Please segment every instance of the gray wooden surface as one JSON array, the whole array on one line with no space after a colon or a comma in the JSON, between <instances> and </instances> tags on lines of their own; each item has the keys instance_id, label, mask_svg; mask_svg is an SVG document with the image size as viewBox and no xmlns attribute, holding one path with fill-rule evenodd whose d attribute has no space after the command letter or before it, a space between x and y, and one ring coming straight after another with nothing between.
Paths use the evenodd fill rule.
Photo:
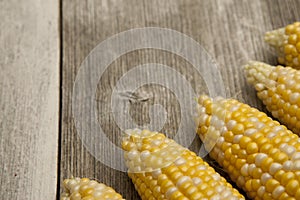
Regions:
<instances>
[{"instance_id":1,"label":"gray wooden surface","mask_svg":"<svg viewBox=\"0 0 300 200\"><path fill-rule=\"evenodd\" d=\"M32 0L20 2L14 1L0 1L0 42L1 46L0 53L0 168L1 184L0 195L6 199L55 199L61 192L62 179L72 176L83 176L98 180L112 186L127 199L139 199L132 184L125 173L106 166L95 158L84 146L75 126L72 111L72 99L74 83L81 64L93 48L113 35L133 28L154 27L168 28L184 33L201 44L218 64L224 83L227 97L233 97L265 111L251 87L246 84L241 67L247 60L254 59L276 64L275 52L263 42L263 35L265 31L281 27L300 19L300 2L296 0L254 0L250 1L236 0L203 0L199 1L185 0L155 0L151 1L143 0L112 1L104 0L87 1L77 0L54 1L41 2ZM183 58L166 51L152 49L134 50L121 56L111 63L99 81L95 97L99 122L106 135L115 145L119 145L121 131L116 125L110 107L111 93L117 82L124 73L136 66L148 63L159 63L167 65L177 70L188 80L198 95L208 91L202 77L193 72L193 66ZM131 116L137 124L148 123L150 119L148 114L149 106L158 103L165 107L168 114L163 130L171 137L177 131L180 120L180 106L176 95L167 88L159 85L148 85L137 89L138 100L132 105ZM199 140L195 139L190 148L197 151L199 145ZM153 94L147 101L138 101L146 94ZM109 155L111 149L102 152ZM59 50L59 40L62 46Z\"/></svg>"},{"instance_id":2,"label":"gray wooden surface","mask_svg":"<svg viewBox=\"0 0 300 200\"><path fill-rule=\"evenodd\" d=\"M0 16L1 20L0 25L0 65L1 69L0 74L0 183L0 199L55 199L56 195L57 173L58 138L59 134L58 130L59 114L59 56L58 1L44 1L44 2L32 0L24 1L13 0L11 1L0 1Z\"/></svg>"},{"instance_id":3,"label":"gray wooden surface","mask_svg":"<svg viewBox=\"0 0 300 200\"><path fill-rule=\"evenodd\" d=\"M72 117L71 103L73 84L81 64L85 58L94 47L109 37L125 30L150 26L168 28L173 29L188 35L200 43L214 58L219 65L226 88L226 92L229 97L233 97L257 107L263 108L255 96L254 90L246 84L241 67L248 59L255 59L272 63L276 62L274 53L263 41L263 32L279 27L299 19L300 15L298 11L300 7L299 1L262 1L258 0L250 1L217 0L209 1L193 1L189 0L175 1L171 0L163 1L156 0L152 1L143 0L121 1L89 1L63 1L63 47L62 104L61 161L61 179L72 176L84 176L96 179L113 187L128 199L134 199L138 198L133 186L125 173L109 168L98 161L86 150L78 136ZM136 50L120 57L111 64L99 81L97 94L99 122L109 138L118 145L119 132L109 111L110 94L119 78L132 67L146 63L157 62L171 66L182 73L188 80L189 76L193 87L198 93L205 92L205 87L201 78L194 76L188 63L177 56L158 50ZM156 98L171 114L163 131L168 132L176 132L179 115L176 99L168 89L165 93L158 87L152 87L151 92L157 93ZM147 121L147 103L140 103L146 107L143 114L139 114L138 107L132 116L136 121L141 123ZM144 87L139 90L150 92L148 87ZM195 141L194 145L200 142Z\"/></svg>"}]
</instances>

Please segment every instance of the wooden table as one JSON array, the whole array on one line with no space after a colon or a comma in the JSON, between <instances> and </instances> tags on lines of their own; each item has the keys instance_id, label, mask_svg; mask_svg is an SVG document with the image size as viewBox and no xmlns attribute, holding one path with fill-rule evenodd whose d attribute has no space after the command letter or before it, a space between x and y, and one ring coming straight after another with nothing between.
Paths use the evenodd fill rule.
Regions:
<instances>
[{"instance_id":1,"label":"wooden table","mask_svg":"<svg viewBox=\"0 0 300 200\"><path fill-rule=\"evenodd\" d=\"M84 146L75 126L72 111L72 99L74 83L82 62L99 43L116 34L133 28L156 27L173 29L192 38L205 48L218 65L224 84L227 97L233 97L265 111L260 101L256 98L254 89L246 84L241 66L248 60L253 59L276 64L275 52L263 42L263 35L265 31L281 27L300 19L300 1L260 0L245 1L235 0L203 0L199 1L185 0L134 0L120 1L114 0L84 1L80 0L50 1L38 1L32 0L22 1L13 0L9 1L0 1L0 42L1 46L0 53L0 171L1 183L0 196L6 199L54 199L60 197L62 180L67 177L76 176L93 178L112 186L127 199L139 199L131 182L125 173L106 166L96 159ZM197 93L208 91L202 77L196 76L190 63L183 58L166 51L154 49L142 49L129 52L119 57L111 63L97 84L95 97L100 124L107 137L118 146L121 133L114 121L109 105L112 90L122 75L135 66L148 63L160 63L174 68L187 79ZM131 114L138 125L149 121L148 108L154 103L160 103L168 113L163 131L169 133L176 132L180 118L179 106L175 95L168 88L157 85L139 87L140 94L152 94L151 98L134 105ZM192 146L196 146L200 141L196 139ZM107 149L108 156L114 154Z\"/></svg>"}]
</instances>

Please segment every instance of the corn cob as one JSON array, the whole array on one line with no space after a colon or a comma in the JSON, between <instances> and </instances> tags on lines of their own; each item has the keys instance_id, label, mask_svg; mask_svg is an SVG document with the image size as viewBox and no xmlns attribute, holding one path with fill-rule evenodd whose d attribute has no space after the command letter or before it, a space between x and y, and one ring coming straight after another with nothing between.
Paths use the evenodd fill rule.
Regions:
<instances>
[{"instance_id":1,"label":"corn cob","mask_svg":"<svg viewBox=\"0 0 300 200\"><path fill-rule=\"evenodd\" d=\"M63 183L65 191L61 196L61 200L123 200L122 196L120 194L116 193L114 189L103 184L87 178L72 178L70 179L65 179Z\"/></svg>"},{"instance_id":2,"label":"corn cob","mask_svg":"<svg viewBox=\"0 0 300 200\"><path fill-rule=\"evenodd\" d=\"M265 35L265 41L271 45L271 46L275 47L278 53L278 62L285 65L300 69L300 22L296 22L293 24L291 24L283 28L268 32Z\"/></svg>"},{"instance_id":3,"label":"corn cob","mask_svg":"<svg viewBox=\"0 0 300 200\"><path fill-rule=\"evenodd\" d=\"M245 71L246 77L249 83L255 86L257 92L257 96L261 99L273 116L295 133L300 135L300 71L294 69L289 67L285 67L279 66L275 67L259 62L251 62L245 66Z\"/></svg>"},{"instance_id":4,"label":"corn cob","mask_svg":"<svg viewBox=\"0 0 300 200\"><path fill-rule=\"evenodd\" d=\"M213 200L222 199L243 199L245 198L222 177L217 173L210 166L194 153L176 143L175 141L167 138L162 134L145 130L129 130L123 140L122 147L125 151L125 158L129 176L132 180L136 189L143 200L160 200L164 199L177 200L205 200L209 199Z\"/></svg>"},{"instance_id":5,"label":"corn cob","mask_svg":"<svg viewBox=\"0 0 300 200\"><path fill-rule=\"evenodd\" d=\"M205 148L211 149L211 144L215 144L209 153L228 174L233 181L246 192L249 198L266 200L270 199L279 200L296 200L300 199L300 140L298 136L294 134L284 126L268 117L265 113L261 112L256 109L232 99L219 99L213 100L206 96L201 96L198 100L198 104L199 124L197 132L204 143Z\"/></svg>"}]
</instances>

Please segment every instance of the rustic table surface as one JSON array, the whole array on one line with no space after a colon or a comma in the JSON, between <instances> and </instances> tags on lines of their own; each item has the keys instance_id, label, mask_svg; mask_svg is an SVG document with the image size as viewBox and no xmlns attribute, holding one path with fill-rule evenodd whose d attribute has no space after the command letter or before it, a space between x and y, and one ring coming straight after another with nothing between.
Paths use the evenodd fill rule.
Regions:
<instances>
[{"instance_id":1,"label":"rustic table surface","mask_svg":"<svg viewBox=\"0 0 300 200\"><path fill-rule=\"evenodd\" d=\"M0 191L1 199L52 199L59 198L63 179L72 176L88 177L105 183L113 187L127 199L140 199L126 173L105 164L94 156L83 143L76 128L72 108L72 101L74 84L82 62L99 43L116 34L133 28L156 27L173 29L190 37L203 46L217 65L223 80L224 91L227 97L233 97L265 111L252 88L246 84L241 66L248 60L253 59L276 64L275 53L263 41L263 35L265 31L281 27L300 19L300 0L282 0L202 0L198 1L186 0L152 0L126 0L122 1L94 0L37 1L33 0L22 1L12 0L10 1L0 1L0 64L1 68L0 77ZM147 48L133 50L117 57L106 69L97 83L94 99L99 123L104 133L114 145L119 146L121 130L115 123L113 109L110 104L113 89L122 75L134 67L149 63L159 63L173 68L189 81L196 94L204 93L208 90L204 80L214 79L211 74L202 75L193 72L194 68L185 58L164 50ZM149 108L154 104L161 104L167 113L162 131L171 135L177 131L181 119L180 104L177 94L166 86L155 84L142 85L133 93L123 94L132 104L129 112L134 122L140 125L150 123ZM107 159L115 159L113 149L103 149L100 154L107 155ZM199 140L195 139L190 148L198 148ZM86 89L91 84L87 76ZM121 48L130 41L119 43ZM195 52L190 55L196 57ZM111 49L106 49L114 54Z\"/></svg>"}]
</instances>

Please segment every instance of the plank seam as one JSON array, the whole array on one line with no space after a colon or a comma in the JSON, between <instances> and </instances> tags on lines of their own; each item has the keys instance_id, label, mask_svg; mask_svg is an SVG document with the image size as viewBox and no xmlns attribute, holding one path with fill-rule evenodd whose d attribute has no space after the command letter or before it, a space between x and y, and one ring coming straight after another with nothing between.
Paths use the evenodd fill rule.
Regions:
<instances>
[{"instance_id":1,"label":"plank seam","mask_svg":"<svg viewBox=\"0 0 300 200\"><path fill-rule=\"evenodd\" d=\"M57 170L57 184L56 199L59 200L60 198L60 191L61 183L60 185L61 179L61 152L62 144L61 146L62 136L62 88L62 81L63 55L63 5L62 0L58 0L59 2L59 13L58 20L59 26L58 24L59 34L59 109L58 114L59 112L58 120L59 118L58 125L58 143Z\"/></svg>"}]
</instances>

